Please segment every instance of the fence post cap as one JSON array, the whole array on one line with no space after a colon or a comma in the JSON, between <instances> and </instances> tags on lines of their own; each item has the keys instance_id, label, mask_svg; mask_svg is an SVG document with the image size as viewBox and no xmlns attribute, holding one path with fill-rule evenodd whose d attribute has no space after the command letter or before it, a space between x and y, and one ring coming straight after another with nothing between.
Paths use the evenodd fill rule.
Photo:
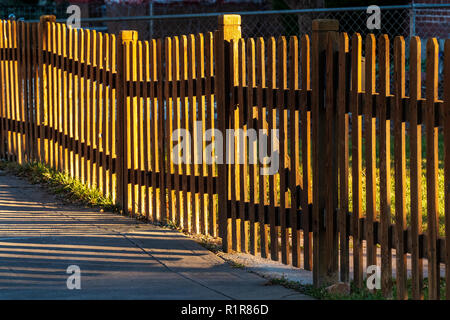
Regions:
<instances>
[{"instance_id":1,"label":"fence post cap","mask_svg":"<svg viewBox=\"0 0 450 320\"><path fill-rule=\"evenodd\" d=\"M316 19L312 21L312 31L325 31L323 32L330 31L339 31L339 21L335 19Z\"/></svg>"},{"instance_id":2,"label":"fence post cap","mask_svg":"<svg viewBox=\"0 0 450 320\"><path fill-rule=\"evenodd\" d=\"M138 39L138 32L134 30L121 30L119 34L122 41L137 41Z\"/></svg>"},{"instance_id":3,"label":"fence post cap","mask_svg":"<svg viewBox=\"0 0 450 320\"><path fill-rule=\"evenodd\" d=\"M237 14L225 14L219 16L219 25L241 25L241 16Z\"/></svg>"}]
</instances>

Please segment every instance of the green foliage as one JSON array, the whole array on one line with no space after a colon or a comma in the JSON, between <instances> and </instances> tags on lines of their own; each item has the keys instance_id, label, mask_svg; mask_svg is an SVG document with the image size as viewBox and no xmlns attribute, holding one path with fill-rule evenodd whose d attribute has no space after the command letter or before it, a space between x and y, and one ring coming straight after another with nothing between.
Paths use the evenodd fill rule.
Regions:
<instances>
[{"instance_id":1,"label":"green foliage","mask_svg":"<svg viewBox=\"0 0 450 320\"><path fill-rule=\"evenodd\" d=\"M381 290L370 291L366 288L357 288L352 281L350 284L351 292L349 295L333 294L328 293L325 287L317 288L312 285L306 284L307 285L294 281L290 281L284 277L269 280L268 285L280 285L292 289L320 300L388 300L382 295ZM440 278L440 298L444 300L446 287L444 278ZM428 300L428 278L425 278L423 282L423 291L424 299ZM408 298L412 300L412 288L411 279L407 279L407 284ZM391 299L395 299L397 292L395 283L395 279L392 279L393 285L392 293L393 294Z\"/></svg>"},{"instance_id":2,"label":"green foliage","mask_svg":"<svg viewBox=\"0 0 450 320\"><path fill-rule=\"evenodd\" d=\"M333 294L328 293L325 287L317 288L312 285L308 284L302 284L298 282L287 280L284 276L277 279L273 279L269 280L268 285L279 285L295 290L299 292L313 297L320 300L385 300L380 291L373 292L366 289L358 289L351 282L351 292L349 295Z\"/></svg>"},{"instance_id":3,"label":"green foliage","mask_svg":"<svg viewBox=\"0 0 450 320\"><path fill-rule=\"evenodd\" d=\"M111 198L103 196L100 190L89 187L78 180L69 176L68 174L60 172L45 165L39 162L26 163L21 165L15 162L0 161L0 169L4 170L17 176L25 178L33 184L41 184L47 187L50 192L61 196L66 201L85 205L93 207L98 207L105 210L116 212L120 210Z\"/></svg>"},{"instance_id":4,"label":"green foliage","mask_svg":"<svg viewBox=\"0 0 450 320\"><path fill-rule=\"evenodd\" d=\"M437 182L438 186L438 194L439 232L442 237L445 233L445 190L444 186L445 182L444 168L444 156L443 133L440 129L438 143L438 168L437 170L438 178ZM425 232L427 229L427 204L426 151L426 138L422 134L422 168L421 185L422 215L423 219L422 227ZM405 153L406 155L406 173L405 190L406 196L405 203L406 207L407 223L410 223L411 194L410 171L410 136L406 135ZM395 163L394 159L395 149L395 140L394 135L391 135L391 181L391 194L392 222L393 224L395 217L394 213L395 203ZM361 198L363 213L366 209L366 175L365 152L366 144L363 137L362 146L362 167L361 178L362 196ZM376 211L380 213L380 175L379 139L377 139L376 148L376 190ZM349 143L350 156L349 154L349 210L353 212L352 181L352 142L350 138Z\"/></svg>"},{"instance_id":5,"label":"green foliage","mask_svg":"<svg viewBox=\"0 0 450 320\"><path fill-rule=\"evenodd\" d=\"M440 297L441 299L445 299L446 291L446 287L445 278L441 277L443 278L440 278ZM428 278L424 278L423 283L423 294L424 300L428 300L429 295ZM409 278L407 281L407 283L408 299L412 299L412 280ZM396 287L394 284L393 289L393 295L395 298L396 294Z\"/></svg>"},{"instance_id":6,"label":"green foliage","mask_svg":"<svg viewBox=\"0 0 450 320\"><path fill-rule=\"evenodd\" d=\"M230 264L232 268L244 269L245 268L245 264L244 266L243 264L232 261L229 261L229 265Z\"/></svg>"}]
</instances>

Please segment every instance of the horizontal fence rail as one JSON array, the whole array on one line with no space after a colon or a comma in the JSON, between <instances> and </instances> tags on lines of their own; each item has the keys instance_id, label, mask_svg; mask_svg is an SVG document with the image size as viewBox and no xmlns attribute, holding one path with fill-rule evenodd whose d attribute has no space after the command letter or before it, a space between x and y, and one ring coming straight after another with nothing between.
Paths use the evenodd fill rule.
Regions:
<instances>
[{"instance_id":1,"label":"horizontal fence rail","mask_svg":"<svg viewBox=\"0 0 450 320\"><path fill-rule=\"evenodd\" d=\"M439 44L431 37L423 44L418 36L406 41L400 36L395 37L339 33L338 20L313 20L311 35L242 39L239 15L220 16L218 31L139 41L137 31L121 31L118 36L87 29L73 29L55 21L55 16L43 16L39 23L4 20L0 22L0 157L21 163L38 161L96 188L119 204L124 212L156 222L169 223L185 231L222 238L223 250L249 253L312 271L315 285L353 281L356 287L364 288L367 266L378 265L381 271L381 291L388 298L395 292L398 299L408 299L409 277L412 299L439 299L445 283L445 297L450 298L450 245L450 106L450 40L445 40L441 80L439 72ZM442 96L438 90L439 80L443 85ZM215 161L206 162L208 152ZM422 69L423 53L427 64Z\"/></svg>"}]
</instances>

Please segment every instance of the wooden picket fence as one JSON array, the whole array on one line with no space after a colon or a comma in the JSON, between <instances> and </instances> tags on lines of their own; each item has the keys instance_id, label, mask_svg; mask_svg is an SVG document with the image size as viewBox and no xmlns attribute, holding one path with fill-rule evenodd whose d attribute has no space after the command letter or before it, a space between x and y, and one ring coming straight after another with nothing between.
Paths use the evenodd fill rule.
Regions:
<instances>
[{"instance_id":1,"label":"wooden picket fence","mask_svg":"<svg viewBox=\"0 0 450 320\"><path fill-rule=\"evenodd\" d=\"M445 297L450 298L450 245L450 156L450 41L446 39L443 60L443 98L438 98L438 42L429 38L426 45L425 96L422 92L421 40L415 36L410 40L409 69L405 68L405 41L401 36L394 39L393 79L391 74L389 37L383 35L376 39L371 33L365 40L364 61L362 36L339 33L337 21L314 20L312 36L245 39L241 38L239 15L220 16L218 30L210 33L139 41L136 31L123 31L117 36L86 29L72 29L55 22L54 16L43 16L40 23L0 21L0 98L1 104L0 157L21 163L40 161L100 190L120 204L123 210L134 216L143 216L154 222L172 223L187 231L221 238L224 250L245 252L313 271L315 285L354 280L355 286L364 287L365 269L371 265L381 266L381 290L385 296L391 296L394 282L398 299L408 298L407 280L410 273L412 298L423 299L425 288L430 299L440 299L441 283L447 284ZM235 136L228 142L216 135L205 140L201 135L210 129L217 129L225 135L226 129L263 130L269 142L267 156L279 153L279 171L273 175L262 174L268 163L249 161L261 148L256 141ZM185 129L191 136L185 157L193 161L181 163L174 161L173 147L182 141L175 129ZM203 161L203 152L212 141L212 154L219 156L220 143L230 152L220 161L210 164ZM422 160L422 136L425 140L426 157ZM406 72L409 80L409 98L406 94ZM424 281L425 262L428 266L426 285ZM445 212L438 211L445 200ZM441 282L441 269L445 271L445 279ZM444 200L438 193L444 187ZM272 138L280 142L271 145Z\"/></svg>"}]
</instances>

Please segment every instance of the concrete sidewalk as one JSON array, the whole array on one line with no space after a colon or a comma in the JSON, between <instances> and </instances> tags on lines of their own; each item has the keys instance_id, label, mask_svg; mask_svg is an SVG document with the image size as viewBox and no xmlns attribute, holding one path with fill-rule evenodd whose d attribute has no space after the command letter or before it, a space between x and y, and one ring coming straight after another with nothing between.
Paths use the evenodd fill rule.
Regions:
<instances>
[{"instance_id":1,"label":"concrete sidewalk","mask_svg":"<svg viewBox=\"0 0 450 320\"><path fill-rule=\"evenodd\" d=\"M178 232L160 228L118 215L62 205L42 189L12 176L0 174L0 299L312 299L289 289L275 285L267 285L267 280L247 271L232 267L214 254ZM81 270L81 290L67 290L66 282L69 275L66 271L69 265L78 265Z\"/></svg>"}]
</instances>

